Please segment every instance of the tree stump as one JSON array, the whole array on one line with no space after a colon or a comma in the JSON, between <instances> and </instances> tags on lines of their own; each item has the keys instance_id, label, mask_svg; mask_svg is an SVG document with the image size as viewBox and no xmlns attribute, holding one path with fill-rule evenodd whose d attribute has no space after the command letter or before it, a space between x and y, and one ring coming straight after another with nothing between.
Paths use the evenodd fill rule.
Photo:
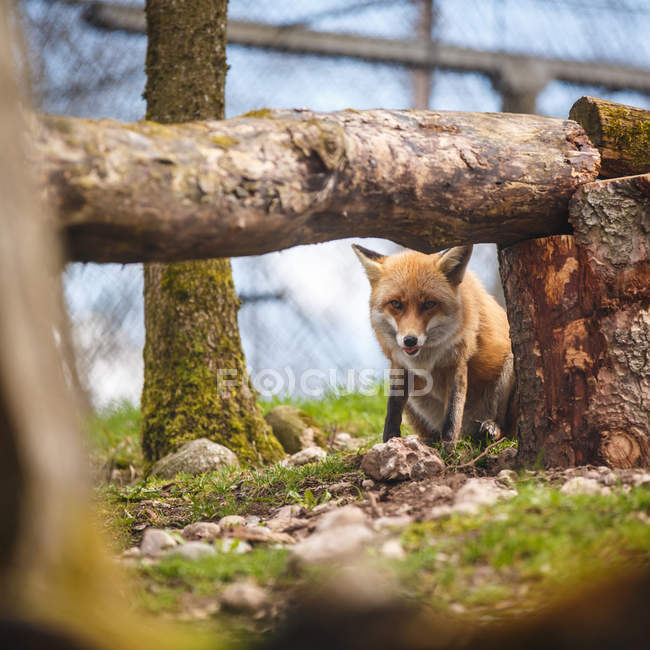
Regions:
<instances>
[{"instance_id":1,"label":"tree stump","mask_svg":"<svg viewBox=\"0 0 650 650\"><path fill-rule=\"evenodd\" d=\"M521 464L566 467L590 463L621 467L644 466L650 461L648 440L650 395L650 175L589 183L581 187L572 201L570 210L575 236L557 236L525 241L500 251L500 265L510 324L518 389L519 411L519 460Z\"/></svg>"}]
</instances>

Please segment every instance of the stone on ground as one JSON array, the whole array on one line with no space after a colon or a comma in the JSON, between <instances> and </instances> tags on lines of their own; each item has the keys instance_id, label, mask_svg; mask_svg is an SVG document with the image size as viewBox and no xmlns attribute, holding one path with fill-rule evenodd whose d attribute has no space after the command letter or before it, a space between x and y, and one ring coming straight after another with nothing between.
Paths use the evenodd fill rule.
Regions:
<instances>
[{"instance_id":1,"label":"stone on ground","mask_svg":"<svg viewBox=\"0 0 650 650\"><path fill-rule=\"evenodd\" d=\"M182 537L188 541L211 541L219 537L221 532L221 529L219 525L213 522L197 522L185 526L182 531Z\"/></svg>"},{"instance_id":2,"label":"stone on ground","mask_svg":"<svg viewBox=\"0 0 650 650\"><path fill-rule=\"evenodd\" d=\"M367 475L376 480L391 481L418 480L435 475L444 470L445 464L438 452L425 445L415 436L408 436L403 438L395 437L384 443L380 443L376 445L366 453L362 461L361 468Z\"/></svg>"},{"instance_id":3,"label":"stone on ground","mask_svg":"<svg viewBox=\"0 0 650 650\"><path fill-rule=\"evenodd\" d=\"M170 548L176 546L177 542L170 534L162 530L153 528L146 528L140 546L140 550L143 556L156 557L162 555L165 550Z\"/></svg>"},{"instance_id":4,"label":"stone on ground","mask_svg":"<svg viewBox=\"0 0 650 650\"><path fill-rule=\"evenodd\" d=\"M167 553L170 555L177 555L185 559L194 560L200 559L207 556L211 556L216 554L215 548L209 544L201 541L189 541L189 542L173 548Z\"/></svg>"},{"instance_id":5,"label":"stone on ground","mask_svg":"<svg viewBox=\"0 0 650 650\"><path fill-rule=\"evenodd\" d=\"M474 514L478 512L481 507L494 504L501 499L512 498L518 494L515 490L504 488L494 478L471 478L462 485L456 494L453 507L454 512L462 512L470 514Z\"/></svg>"},{"instance_id":6,"label":"stone on ground","mask_svg":"<svg viewBox=\"0 0 650 650\"><path fill-rule=\"evenodd\" d=\"M311 446L290 456L282 462L286 467L297 467L312 463L320 462L326 458L327 454L323 448L316 446Z\"/></svg>"},{"instance_id":7,"label":"stone on ground","mask_svg":"<svg viewBox=\"0 0 650 650\"><path fill-rule=\"evenodd\" d=\"M270 410L265 417L275 436L288 454L294 454L306 448L316 446L325 447L326 438L313 419L306 413L294 406L288 405L279 405Z\"/></svg>"},{"instance_id":8,"label":"stone on ground","mask_svg":"<svg viewBox=\"0 0 650 650\"><path fill-rule=\"evenodd\" d=\"M179 473L184 473L192 475L197 475L239 465L236 455L226 447L204 438L200 438L186 443L179 448L176 452L169 454L156 462L152 469L152 475L167 479L171 479Z\"/></svg>"},{"instance_id":9,"label":"stone on ground","mask_svg":"<svg viewBox=\"0 0 650 650\"><path fill-rule=\"evenodd\" d=\"M243 516L235 515L229 515L223 517L219 520L219 524L220 528L224 530L230 528L238 526L247 526L246 520Z\"/></svg>"},{"instance_id":10,"label":"stone on ground","mask_svg":"<svg viewBox=\"0 0 650 650\"><path fill-rule=\"evenodd\" d=\"M239 612L252 613L256 613L266 606L269 596L268 591L250 580L242 580L231 584L226 587L221 594L220 598L222 606L226 609Z\"/></svg>"},{"instance_id":11,"label":"stone on ground","mask_svg":"<svg viewBox=\"0 0 650 650\"><path fill-rule=\"evenodd\" d=\"M316 531L321 532L330 529L345 526L363 524L368 524L368 516L359 507L352 505L347 505L327 512L319 517L316 526Z\"/></svg>"},{"instance_id":12,"label":"stone on ground","mask_svg":"<svg viewBox=\"0 0 650 650\"><path fill-rule=\"evenodd\" d=\"M560 491L565 494L584 494L597 495L609 492L609 488L603 487L596 479L578 476L570 479L565 482Z\"/></svg>"}]
</instances>

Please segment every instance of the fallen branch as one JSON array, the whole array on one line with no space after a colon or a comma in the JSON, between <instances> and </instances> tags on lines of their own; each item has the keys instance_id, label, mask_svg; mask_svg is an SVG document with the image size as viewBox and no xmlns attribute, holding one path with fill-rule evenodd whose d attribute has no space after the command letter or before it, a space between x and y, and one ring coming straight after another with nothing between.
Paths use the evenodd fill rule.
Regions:
<instances>
[{"instance_id":1,"label":"fallen branch","mask_svg":"<svg viewBox=\"0 0 650 650\"><path fill-rule=\"evenodd\" d=\"M500 439L492 443L485 448L482 452L469 462L458 465L453 466L453 469L457 470L469 467L473 467L477 461L484 457L495 447L500 444L504 442L504 438L500 438Z\"/></svg>"}]
</instances>

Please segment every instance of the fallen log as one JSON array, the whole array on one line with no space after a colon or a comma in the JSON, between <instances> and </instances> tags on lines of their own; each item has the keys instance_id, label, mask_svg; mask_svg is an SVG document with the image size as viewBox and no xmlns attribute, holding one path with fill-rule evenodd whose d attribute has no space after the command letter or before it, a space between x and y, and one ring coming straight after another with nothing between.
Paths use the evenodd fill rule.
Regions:
<instances>
[{"instance_id":1,"label":"fallen log","mask_svg":"<svg viewBox=\"0 0 650 650\"><path fill-rule=\"evenodd\" d=\"M324 115L304 110L271 111L265 110L227 121L210 121L168 126L147 122L133 124L51 116L42 118L36 132L34 153L46 199L54 212L71 260L106 262L166 261L259 254L296 245L349 237L381 237L426 252L464 243L490 241L507 244L532 237L569 231L566 206L578 186L597 177L599 156L580 127L572 121L537 116L423 111L343 111Z\"/></svg>"},{"instance_id":2,"label":"fallen log","mask_svg":"<svg viewBox=\"0 0 650 650\"><path fill-rule=\"evenodd\" d=\"M543 238L522 242L500 251L500 266L508 310L517 379L519 406L519 462L529 466L541 461L544 465L565 467L589 463L617 467L647 466L650 461L650 184L650 174L583 184L570 203L570 219L576 235Z\"/></svg>"},{"instance_id":3,"label":"fallen log","mask_svg":"<svg viewBox=\"0 0 650 650\"><path fill-rule=\"evenodd\" d=\"M650 172L650 111L588 96L584 96L577 101L570 110L569 118L577 122L584 128L592 142L601 152L601 176L608 178L631 175L636 175Z\"/></svg>"}]
</instances>

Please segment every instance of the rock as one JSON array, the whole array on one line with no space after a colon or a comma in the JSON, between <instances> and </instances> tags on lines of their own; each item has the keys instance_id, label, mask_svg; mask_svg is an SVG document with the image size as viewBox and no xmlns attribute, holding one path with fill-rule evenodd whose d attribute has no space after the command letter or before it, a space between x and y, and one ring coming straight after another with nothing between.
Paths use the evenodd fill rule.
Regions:
<instances>
[{"instance_id":1,"label":"rock","mask_svg":"<svg viewBox=\"0 0 650 650\"><path fill-rule=\"evenodd\" d=\"M125 559L134 558L138 558L142 555L141 551L139 547L131 547L121 553L120 557Z\"/></svg>"},{"instance_id":2,"label":"rock","mask_svg":"<svg viewBox=\"0 0 650 650\"><path fill-rule=\"evenodd\" d=\"M326 438L313 419L306 413L291 405L279 405L270 410L265 417L275 436L288 454L294 454L304 449L315 446L326 447Z\"/></svg>"},{"instance_id":3,"label":"rock","mask_svg":"<svg viewBox=\"0 0 650 650\"><path fill-rule=\"evenodd\" d=\"M463 484L456 494L453 507L453 511L471 514L477 513L482 506L492 505L501 499L514 497L517 493L515 490L507 489L501 486L492 478L471 478Z\"/></svg>"},{"instance_id":4,"label":"rock","mask_svg":"<svg viewBox=\"0 0 650 650\"><path fill-rule=\"evenodd\" d=\"M440 456L436 451L428 447L415 436L408 436L404 438L395 437L384 443L377 444L365 454L362 461L361 468L367 475L376 480L389 480L393 481L413 479L417 480L435 475L444 470L445 465Z\"/></svg>"},{"instance_id":5,"label":"rock","mask_svg":"<svg viewBox=\"0 0 650 650\"><path fill-rule=\"evenodd\" d=\"M211 541L219 537L222 528L217 524L213 522L195 522L184 527L181 534L184 539L188 541Z\"/></svg>"},{"instance_id":6,"label":"rock","mask_svg":"<svg viewBox=\"0 0 650 650\"><path fill-rule=\"evenodd\" d=\"M196 475L223 469L227 467L239 465L236 455L226 447L204 438L200 438L184 444L175 452L167 455L154 464L151 475L169 479L180 473Z\"/></svg>"},{"instance_id":7,"label":"rock","mask_svg":"<svg viewBox=\"0 0 650 650\"><path fill-rule=\"evenodd\" d=\"M286 467L296 467L305 465L309 463L319 462L325 459L327 455L326 451L322 448L317 446L311 446L288 457L283 463Z\"/></svg>"},{"instance_id":8,"label":"rock","mask_svg":"<svg viewBox=\"0 0 650 650\"><path fill-rule=\"evenodd\" d=\"M294 517L288 518L274 518L266 522L266 524L271 530L279 532L289 532L305 528L311 525L311 520L306 518Z\"/></svg>"},{"instance_id":9,"label":"rock","mask_svg":"<svg viewBox=\"0 0 650 650\"><path fill-rule=\"evenodd\" d=\"M397 539L389 539L382 545L380 551L381 555L390 559L394 559L401 560L405 558L406 554L402 546L401 542Z\"/></svg>"},{"instance_id":10,"label":"rock","mask_svg":"<svg viewBox=\"0 0 650 650\"><path fill-rule=\"evenodd\" d=\"M517 478L517 474L514 470L508 469L503 469L496 476L497 480L505 484L506 486L511 487L515 484Z\"/></svg>"},{"instance_id":11,"label":"rock","mask_svg":"<svg viewBox=\"0 0 650 650\"><path fill-rule=\"evenodd\" d=\"M359 524L338 526L320 532L316 532L294 546L292 550L292 558L308 563L317 563L330 560L344 556L357 553L373 539L373 534L366 525Z\"/></svg>"},{"instance_id":12,"label":"rock","mask_svg":"<svg viewBox=\"0 0 650 650\"><path fill-rule=\"evenodd\" d=\"M364 490L371 489L377 484L371 479L364 479L361 484L361 486Z\"/></svg>"},{"instance_id":13,"label":"rock","mask_svg":"<svg viewBox=\"0 0 650 650\"><path fill-rule=\"evenodd\" d=\"M451 499L454 495L454 491L450 486L446 485L435 485L428 492L429 496L432 500L447 499Z\"/></svg>"},{"instance_id":14,"label":"rock","mask_svg":"<svg viewBox=\"0 0 650 650\"><path fill-rule=\"evenodd\" d=\"M611 487L617 485L619 482L619 480L615 473L610 470L606 473L601 473L600 478L600 482L605 486Z\"/></svg>"},{"instance_id":15,"label":"rock","mask_svg":"<svg viewBox=\"0 0 650 650\"><path fill-rule=\"evenodd\" d=\"M638 487L639 486L650 487L650 473L646 472L636 472L633 476L633 485Z\"/></svg>"},{"instance_id":16,"label":"rock","mask_svg":"<svg viewBox=\"0 0 650 650\"><path fill-rule=\"evenodd\" d=\"M245 516L245 520L246 526L250 527L254 527L260 525L261 521L261 517L253 515Z\"/></svg>"},{"instance_id":17,"label":"rock","mask_svg":"<svg viewBox=\"0 0 650 650\"><path fill-rule=\"evenodd\" d=\"M229 537L215 541L215 549L224 553L244 554L248 552L252 551L252 547L248 542L231 537Z\"/></svg>"},{"instance_id":18,"label":"rock","mask_svg":"<svg viewBox=\"0 0 650 650\"><path fill-rule=\"evenodd\" d=\"M609 489L607 488L603 488L598 481L592 478L588 478L577 476L566 481L559 491L565 494L589 494L591 495L602 494L604 489Z\"/></svg>"},{"instance_id":19,"label":"rock","mask_svg":"<svg viewBox=\"0 0 650 650\"><path fill-rule=\"evenodd\" d=\"M368 523L368 516L358 507L352 505L348 505L343 507L332 510L319 517L316 526L316 531L321 532L326 530L343 526L362 524Z\"/></svg>"},{"instance_id":20,"label":"rock","mask_svg":"<svg viewBox=\"0 0 650 650\"><path fill-rule=\"evenodd\" d=\"M279 508L274 514L273 519L284 519L299 516L302 512L303 509L301 505L293 504L291 505L286 505Z\"/></svg>"},{"instance_id":21,"label":"rock","mask_svg":"<svg viewBox=\"0 0 650 650\"><path fill-rule=\"evenodd\" d=\"M208 556L215 555L216 551L214 547L202 541L190 541L185 544L175 547L168 551L168 555L177 555L186 559L195 560Z\"/></svg>"},{"instance_id":22,"label":"rock","mask_svg":"<svg viewBox=\"0 0 650 650\"><path fill-rule=\"evenodd\" d=\"M439 506L434 506L431 510L428 518L432 520L438 519L444 517L450 516L454 512L454 508L450 505L441 505Z\"/></svg>"},{"instance_id":23,"label":"rock","mask_svg":"<svg viewBox=\"0 0 650 650\"><path fill-rule=\"evenodd\" d=\"M331 444L332 450L341 451L348 449L357 449L361 447L363 443L363 439L356 438L345 432L340 432L335 435Z\"/></svg>"},{"instance_id":24,"label":"rock","mask_svg":"<svg viewBox=\"0 0 650 650\"><path fill-rule=\"evenodd\" d=\"M251 580L243 580L229 585L222 591L220 597L221 605L226 609L239 612L255 613L264 608L268 602L269 594L267 590L261 587Z\"/></svg>"},{"instance_id":25,"label":"rock","mask_svg":"<svg viewBox=\"0 0 650 650\"><path fill-rule=\"evenodd\" d=\"M176 546L177 542L170 534L162 530L153 528L147 528L144 532L140 547L141 554L146 556L155 557L162 555L166 549Z\"/></svg>"},{"instance_id":26,"label":"rock","mask_svg":"<svg viewBox=\"0 0 650 650\"><path fill-rule=\"evenodd\" d=\"M246 520L244 517L237 515L230 515L222 517L219 521L219 525L223 530L237 526L246 526Z\"/></svg>"},{"instance_id":27,"label":"rock","mask_svg":"<svg viewBox=\"0 0 650 650\"><path fill-rule=\"evenodd\" d=\"M292 544L296 541L289 535L282 532L275 531L265 526L247 527L238 526L233 528L229 531L229 535L237 539L244 540L248 542L252 542Z\"/></svg>"},{"instance_id":28,"label":"rock","mask_svg":"<svg viewBox=\"0 0 650 650\"><path fill-rule=\"evenodd\" d=\"M399 530L408 527L413 522L413 518L407 515L403 515L399 516L385 516L375 519L372 523L373 527L376 531L393 530Z\"/></svg>"}]
</instances>

